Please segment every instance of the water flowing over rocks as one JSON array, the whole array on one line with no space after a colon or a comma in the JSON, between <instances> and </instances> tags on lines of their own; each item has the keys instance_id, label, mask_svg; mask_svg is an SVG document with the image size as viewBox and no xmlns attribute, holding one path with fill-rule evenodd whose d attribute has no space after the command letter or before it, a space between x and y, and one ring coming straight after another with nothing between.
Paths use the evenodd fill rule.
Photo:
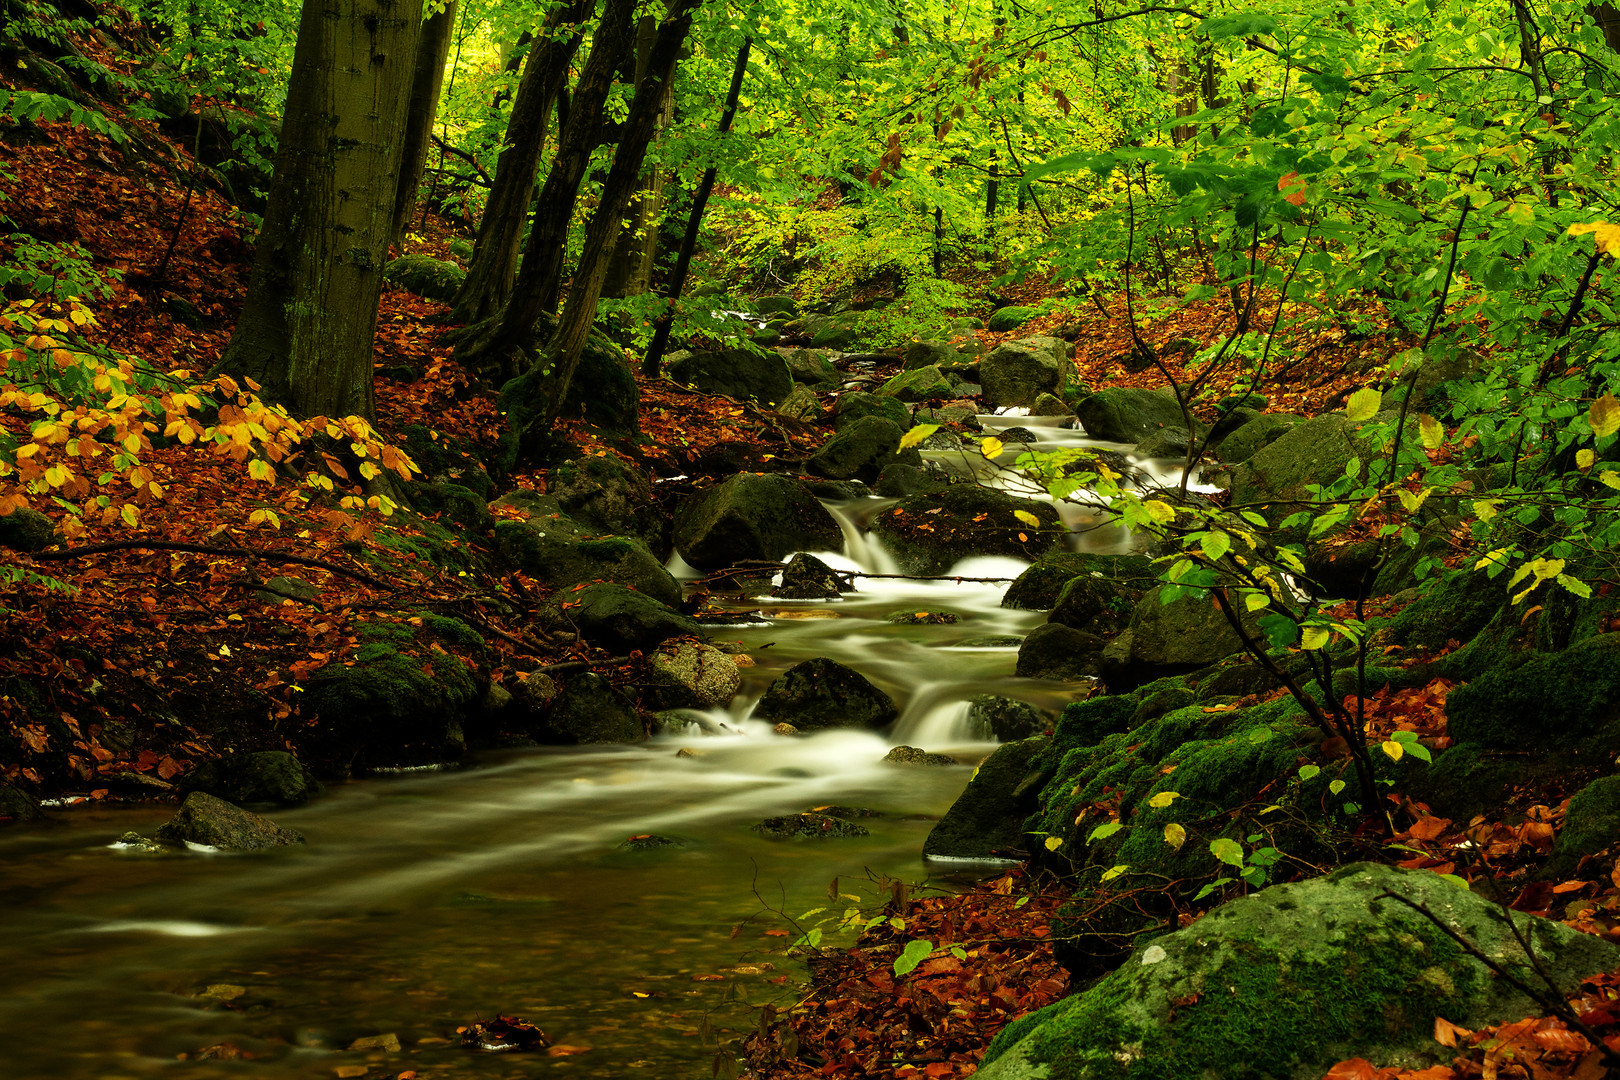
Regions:
<instances>
[{"instance_id":1,"label":"water flowing over rocks","mask_svg":"<svg viewBox=\"0 0 1620 1080\"><path fill-rule=\"evenodd\" d=\"M754 718L768 723L787 722L802 732L831 727L879 728L893 721L899 715L894 701L859 673L830 659L820 658L806 661L791 668L770 685L756 707Z\"/></svg>"}]
</instances>

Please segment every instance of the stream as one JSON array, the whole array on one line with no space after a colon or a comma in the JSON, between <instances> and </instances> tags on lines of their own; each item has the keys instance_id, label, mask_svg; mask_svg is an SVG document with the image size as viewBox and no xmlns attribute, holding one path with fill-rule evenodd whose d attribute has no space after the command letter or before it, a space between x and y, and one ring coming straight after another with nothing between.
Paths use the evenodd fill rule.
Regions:
<instances>
[{"instance_id":1,"label":"stream","mask_svg":"<svg viewBox=\"0 0 1620 1080\"><path fill-rule=\"evenodd\" d=\"M150 834L173 807L92 805L57 814L54 824L0 830L0 968L8 982L0 1006L5 1075L26 1080L258 1077L527 1077L542 1069L579 1077L709 1077L716 1042L750 1030L756 1005L796 1001L804 968L784 952L797 933L788 919L825 903L831 878L875 908L881 899L868 874L938 883L969 868L923 865L922 841L994 745L975 741L965 722L968 697L997 692L1058 710L1078 687L1012 677L1017 643L984 645L981 639L1017 639L1044 621L1045 613L1000 608L1006 584L858 578L858 591L832 603L752 599L769 622L716 628L715 638L742 641L753 660L732 710L710 717L730 734L666 736L632 747L542 748L485 754L459 770L376 777L335 786L327 798L270 816L307 836L308 846L249 856L194 852L147 856L111 845L126 829ZM845 731L782 739L746 715L769 682L791 665L819 655L853 667L894 697L902 712L889 734ZM820 842L771 842L748 828L763 818L833 803L879 809L866 837ZM461 1048L456 1027L499 1014L523 1017L578 1054L475 1054ZM841 569L893 570L860 525L893 500L832 507L846 527L846 551L820 555ZM963 764L940 769L882 765L886 750L902 743L953 755ZM1043 446L1077 445L1081 432L1019 417L982 417L987 429L1029 423ZM1024 565L1009 559L970 559L952 571L965 577L1011 579ZM685 838L685 849L626 853L618 845L643 832ZM955 612L954 625L892 625L884 616L906 609ZM1099 529L1078 534L1089 549L1119 550L1125 538ZM357 1038L396 1035L402 1050L348 1050ZM197 1052L225 1043L254 1058L216 1061ZM968 461L974 452L929 455Z\"/></svg>"}]
</instances>

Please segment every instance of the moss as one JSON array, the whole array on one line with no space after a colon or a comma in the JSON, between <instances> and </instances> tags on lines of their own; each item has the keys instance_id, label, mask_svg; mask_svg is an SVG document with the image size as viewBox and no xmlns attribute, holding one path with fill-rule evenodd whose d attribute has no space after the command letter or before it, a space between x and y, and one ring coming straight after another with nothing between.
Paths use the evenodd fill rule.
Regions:
<instances>
[{"instance_id":1,"label":"moss","mask_svg":"<svg viewBox=\"0 0 1620 1080\"><path fill-rule=\"evenodd\" d=\"M597 539L583 541L577 545L576 550L581 554L591 559L605 562L628 558L637 550L636 542L623 537L606 537Z\"/></svg>"},{"instance_id":2,"label":"moss","mask_svg":"<svg viewBox=\"0 0 1620 1080\"><path fill-rule=\"evenodd\" d=\"M1454 739L1487 747L1560 750L1577 744L1589 753L1603 753L1620 743L1620 726L1615 721L1620 708L1620 634L1605 634L1589 639L1563 652L1536 654L1516 666L1490 670L1447 696L1448 731Z\"/></svg>"},{"instance_id":3,"label":"moss","mask_svg":"<svg viewBox=\"0 0 1620 1080\"><path fill-rule=\"evenodd\" d=\"M465 623L458 619L424 612L421 616L424 628L433 634L444 644L475 654L481 653L486 645L485 639Z\"/></svg>"},{"instance_id":4,"label":"moss","mask_svg":"<svg viewBox=\"0 0 1620 1080\"><path fill-rule=\"evenodd\" d=\"M1483 573L1465 572L1448 575L1432 585L1416 600L1396 616L1390 626L1391 637L1399 643L1434 650L1442 649L1451 639L1466 643L1481 631L1503 605L1505 594L1499 583L1491 583Z\"/></svg>"},{"instance_id":5,"label":"moss","mask_svg":"<svg viewBox=\"0 0 1620 1080\"><path fill-rule=\"evenodd\" d=\"M1131 696L1108 696L1072 703L1066 706L1054 731L1054 745L1065 752L1069 749L1094 745L1108 735L1127 730L1138 703Z\"/></svg>"}]
</instances>

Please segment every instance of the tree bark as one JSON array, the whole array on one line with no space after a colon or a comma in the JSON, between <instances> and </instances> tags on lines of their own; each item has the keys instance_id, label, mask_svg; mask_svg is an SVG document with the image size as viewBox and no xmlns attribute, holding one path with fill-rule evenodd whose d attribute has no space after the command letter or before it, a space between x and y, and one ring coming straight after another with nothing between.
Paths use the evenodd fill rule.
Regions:
<instances>
[{"instance_id":1,"label":"tree bark","mask_svg":"<svg viewBox=\"0 0 1620 1080\"><path fill-rule=\"evenodd\" d=\"M468 325L497 313L510 296L538 168L544 151L550 114L565 86L569 66L582 41L581 25L594 10L595 0L571 0L550 9L540 39L531 46L497 161L495 178L481 218L473 259L452 307L452 321Z\"/></svg>"},{"instance_id":2,"label":"tree bark","mask_svg":"<svg viewBox=\"0 0 1620 1080\"><path fill-rule=\"evenodd\" d=\"M554 365L551 416L555 418L565 397L594 319L611 248L626 209L638 186L646 150L656 132L679 58L700 0L670 0L653 42L647 73L637 86L597 208L591 219L561 320L545 350Z\"/></svg>"},{"instance_id":3,"label":"tree bark","mask_svg":"<svg viewBox=\"0 0 1620 1080\"><path fill-rule=\"evenodd\" d=\"M539 195L513 293L491 338L471 344L471 356L463 359L475 365L487 358L497 360L506 377L519 373L518 343L529 334L559 287L566 236L579 188L602 131L603 108L618 67L631 44L635 0L606 0L587 60L575 86L556 156Z\"/></svg>"},{"instance_id":4,"label":"tree bark","mask_svg":"<svg viewBox=\"0 0 1620 1080\"><path fill-rule=\"evenodd\" d=\"M377 307L395 205L406 104L422 22L422 0L349 0L341 5L304 0L270 197L257 246L251 283L242 315L215 372L256 379L263 395L299 415L358 416L375 421L372 373Z\"/></svg>"},{"instance_id":5,"label":"tree bark","mask_svg":"<svg viewBox=\"0 0 1620 1080\"><path fill-rule=\"evenodd\" d=\"M631 201L622 230L617 237L602 290L602 296L621 297L641 295L650 289L652 263L656 256L658 233L657 223L662 208L664 181L663 171L655 167L643 173L640 189ZM651 16L643 16L637 26L637 62L635 80L638 86L646 74L657 23ZM673 97L667 92L657 119L654 141L658 140L673 120Z\"/></svg>"},{"instance_id":6,"label":"tree bark","mask_svg":"<svg viewBox=\"0 0 1620 1080\"><path fill-rule=\"evenodd\" d=\"M457 0L448 0L445 7L423 24L415 62L407 108L391 234L391 244L402 251L407 228L414 211L429 149L457 14Z\"/></svg>"},{"instance_id":7,"label":"tree bark","mask_svg":"<svg viewBox=\"0 0 1620 1080\"><path fill-rule=\"evenodd\" d=\"M661 361L666 348L674 316L674 306L680 297L695 247L700 224L717 175L717 168L711 166L705 170L695 194L685 233L681 241L675 265L670 275L665 294L667 302L666 311L656 319L654 336L643 358L642 374L648 378L658 378L661 373ZM751 46L751 38L745 38L737 55L725 105L718 126L718 133L723 136L729 131L737 109Z\"/></svg>"}]
</instances>

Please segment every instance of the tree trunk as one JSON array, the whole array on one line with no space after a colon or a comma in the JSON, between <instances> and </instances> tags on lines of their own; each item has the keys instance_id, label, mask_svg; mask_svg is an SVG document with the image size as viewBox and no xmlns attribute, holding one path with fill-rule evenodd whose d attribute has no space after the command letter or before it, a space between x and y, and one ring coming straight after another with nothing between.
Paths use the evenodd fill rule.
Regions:
<instances>
[{"instance_id":1,"label":"tree trunk","mask_svg":"<svg viewBox=\"0 0 1620 1080\"><path fill-rule=\"evenodd\" d=\"M624 225L615 244L602 290L602 296L621 297L641 295L650 289L652 263L656 256L658 233L657 223L662 209L664 172L656 166L643 174L641 187L629 206ZM637 86L645 76L656 29L656 19L644 15L638 23L636 80ZM673 96L667 93L657 120L655 141L673 120Z\"/></svg>"},{"instance_id":2,"label":"tree trunk","mask_svg":"<svg viewBox=\"0 0 1620 1080\"><path fill-rule=\"evenodd\" d=\"M666 310L656 320L654 337L644 356L642 372L645 377L654 379L660 376L662 359L673 323L675 302L679 300L694 250L701 221L717 175L717 169L712 165L705 170L695 194L686 229L679 246L676 262L670 274L665 293L667 304ZM718 132L722 137L729 131L737 109L751 46L751 38L744 38L736 59L726 101L718 126Z\"/></svg>"},{"instance_id":3,"label":"tree trunk","mask_svg":"<svg viewBox=\"0 0 1620 1080\"><path fill-rule=\"evenodd\" d=\"M531 47L505 134L492 187L481 218L475 250L469 270L453 304L452 321L467 325L495 314L509 298L552 109L566 83L569 66L583 38L580 24L590 16L596 0L574 0L549 11L540 40Z\"/></svg>"},{"instance_id":4,"label":"tree trunk","mask_svg":"<svg viewBox=\"0 0 1620 1080\"><path fill-rule=\"evenodd\" d=\"M487 358L498 361L505 376L515 375L519 366L515 355L519 341L529 334L559 286L566 235L579 188L601 134L604 104L613 83L613 76L631 44L635 0L606 0L594 37L591 50L571 97L568 120L560 138L557 153L539 196L513 292L492 338L473 344L471 361L474 365Z\"/></svg>"},{"instance_id":5,"label":"tree trunk","mask_svg":"<svg viewBox=\"0 0 1620 1080\"><path fill-rule=\"evenodd\" d=\"M375 417L372 376L376 315L394 207L406 105L421 28L421 0L352 0L339 6L316 0L304 0L270 197L258 243L248 297L232 338L215 371L259 381L264 396L300 415Z\"/></svg>"},{"instance_id":6,"label":"tree trunk","mask_svg":"<svg viewBox=\"0 0 1620 1080\"><path fill-rule=\"evenodd\" d=\"M555 368L551 414L554 419L562 405L594 319L612 243L619 230L620 221L639 184L646 149L654 138L679 58L700 0L671 0L653 42L647 74L637 86L596 211L592 216L561 320L545 350Z\"/></svg>"},{"instance_id":7,"label":"tree trunk","mask_svg":"<svg viewBox=\"0 0 1620 1080\"><path fill-rule=\"evenodd\" d=\"M1590 4L1587 10L1601 30L1608 46L1615 51L1620 51L1620 9L1612 3Z\"/></svg>"},{"instance_id":8,"label":"tree trunk","mask_svg":"<svg viewBox=\"0 0 1620 1080\"><path fill-rule=\"evenodd\" d=\"M431 134L443 85L445 70L457 15L457 0L448 0L445 7L424 22L417 51L407 110L391 235L392 245L402 251L407 228L414 210L431 140Z\"/></svg>"}]
</instances>

